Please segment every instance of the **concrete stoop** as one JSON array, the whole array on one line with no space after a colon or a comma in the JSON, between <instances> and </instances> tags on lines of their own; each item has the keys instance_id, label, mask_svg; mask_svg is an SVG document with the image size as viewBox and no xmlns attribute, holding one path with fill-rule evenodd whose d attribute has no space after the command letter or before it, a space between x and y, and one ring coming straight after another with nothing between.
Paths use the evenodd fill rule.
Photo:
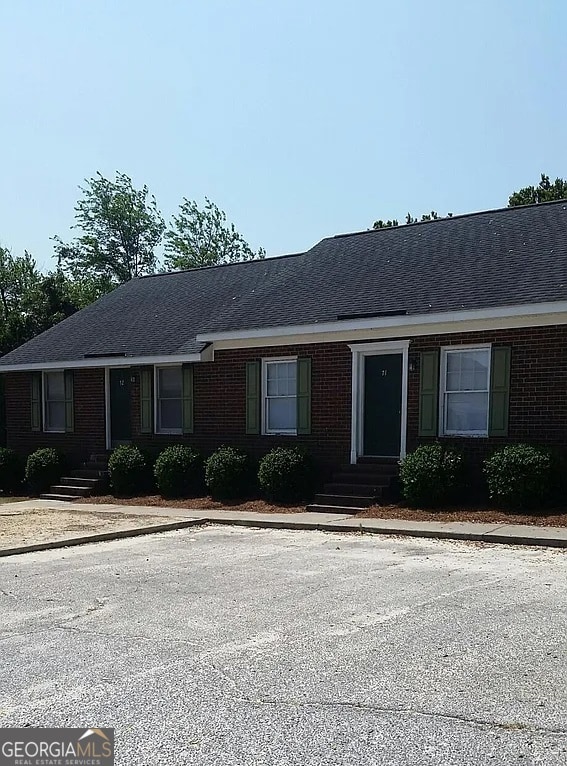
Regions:
<instances>
[{"instance_id":1,"label":"concrete stoop","mask_svg":"<svg viewBox=\"0 0 567 766\"><path fill-rule=\"evenodd\" d=\"M58 484L51 486L49 492L40 495L40 499L64 501L68 502L98 494L108 484L108 455L91 455L89 460L80 468L69 472L67 476L62 477Z\"/></svg>"},{"instance_id":2,"label":"concrete stoop","mask_svg":"<svg viewBox=\"0 0 567 766\"><path fill-rule=\"evenodd\" d=\"M323 486L323 492L316 495L313 503L307 506L309 512L336 513L354 515L364 510L375 503L394 499L397 494L399 466L397 460L362 458L355 464L344 465L338 470L333 473L331 481Z\"/></svg>"}]
</instances>

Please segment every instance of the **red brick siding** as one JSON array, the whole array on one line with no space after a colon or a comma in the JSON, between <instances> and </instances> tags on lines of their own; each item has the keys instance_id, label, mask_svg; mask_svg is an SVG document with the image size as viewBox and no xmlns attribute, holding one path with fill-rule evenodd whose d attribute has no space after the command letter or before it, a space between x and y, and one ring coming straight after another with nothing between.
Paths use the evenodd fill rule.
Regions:
<instances>
[{"instance_id":1,"label":"red brick siding","mask_svg":"<svg viewBox=\"0 0 567 766\"><path fill-rule=\"evenodd\" d=\"M324 467L330 468L348 460L350 452L351 382L351 352L345 342L294 346L216 351L214 362L196 364L194 370L195 401L194 434L186 436L145 435L139 433L139 373L133 370L131 419L133 440L142 446L157 450L167 444L182 442L191 444L208 453L223 443L238 446L258 456L278 444L301 444L308 448ZM567 326L548 327L428 336L412 339L410 356L442 346L487 343L510 346L512 350L509 438L448 439L478 459L499 444L517 440L567 447ZM287 355L308 356L312 357L312 433L308 437L245 435L245 361ZM75 434L47 434L32 432L30 425L31 415L30 376L24 373L6 375L7 433L8 445L26 453L39 446L52 445L79 457L104 450L105 441L104 392L104 373L101 369L75 372ZM409 374L408 407L408 450L427 440L418 438L419 371Z\"/></svg>"},{"instance_id":2,"label":"red brick siding","mask_svg":"<svg viewBox=\"0 0 567 766\"><path fill-rule=\"evenodd\" d=\"M90 369L74 371L74 433L45 433L31 430L31 375L27 373L9 373L5 377L6 417L7 445L25 455L40 447L53 447L58 449L69 458L71 463L78 463L88 458L90 454L105 452L105 410L104 371L100 369Z\"/></svg>"},{"instance_id":3,"label":"red brick siding","mask_svg":"<svg viewBox=\"0 0 567 766\"><path fill-rule=\"evenodd\" d=\"M561 326L466 333L451 335L427 336L415 339L410 345L410 354L444 346L487 343L511 347L511 371L509 425L509 433L507 438L457 438L443 437L443 442L455 444L479 460L499 444L522 441L563 447L567 446L567 326ZM408 449L413 449L419 442L432 441L418 438L419 372L409 374L408 403Z\"/></svg>"},{"instance_id":4,"label":"red brick siding","mask_svg":"<svg viewBox=\"0 0 567 766\"><path fill-rule=\"evenodd\" d=\"M194 368L194 433L183 437L139 434L139 375L132 389L134 440L147 448L181 441L193 445L207 453L211 452L221 444L237 446L258 457L276 445L302 445L309 449L321 464L331 467L349 460L350 441L351 353L346 344L313 344L306 346L271 347L255 349L224 350L215 353L215 361L197 364ZM296 355L312 357L312 433L308 436L278 436L246 435L245 362L258 359Z\"/></svg>"}]
</instances>

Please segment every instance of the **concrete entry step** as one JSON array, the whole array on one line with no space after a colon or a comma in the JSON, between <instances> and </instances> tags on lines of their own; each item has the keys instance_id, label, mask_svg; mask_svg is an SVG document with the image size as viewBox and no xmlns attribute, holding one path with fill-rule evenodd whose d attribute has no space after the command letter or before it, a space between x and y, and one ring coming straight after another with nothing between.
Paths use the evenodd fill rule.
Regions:
<instances>
[{"instance_id":1,"label":"concrete entry step","mask_svg":"<svg viewBox=\"0 0 567 766\"><path fill-rule=\"evenodd\" d=\"M51 485L50 490L51 494L64 495L70 495L74 497L88 497L92 495L92 490L90 487L76 486L62 484L58 485Z\"/></svg>"},{"instance_id":2,"label":"concrete entry step","mask_svg":"<svg viewBox=\"0 0 567 766\"><path fill-rule=\"evenodd\" d=\"M388 486L393 476L379 473L361 473L341 472L333 474L333 483L344 483L361 485Z\"/></svg>"},{"instance_id":3,"label":"concrete entry step","mask_svg":"<svg viewBox=\"0 0 567 766\"><path fill-rule=\"evenodd\" d=\"M323 489L325 494L340 494L358 496L363 496L375 498L380 497L384 487L374 484L364 484L336 482L332 482L324 485Z\"/></svg>"},{"instance_id":4,"label":"concrete entry step","mask_svg":"<svg viewBox=\"0 0 567 766\"><path fill-rule=\"evenodd\" d=\"M321 494L316 494L314 500L315 504L342 507L367 507L373 504L375 499L374 496L334 494L329 494L319 493Z\"/></svg>"},{"instance_id":5,"label":"concrete entry step","mask_svg":"<svg viewBox=\"0 0 567 766\"><path fill-rule=\"evenodd\" d=\"M77 469L70 472L71 478L80 478L100 480L108 478L108 470L106 469L102 470L98 469L86 468L80 468L82 469Z\"/></svg>"},{"instance_id":6,"label":"concrete entry step","mask_svg":"<svg viewBox=\"0 0 567 766\"><path fill-rule=\"evenodd\" d=\"M306 505L306 509L308 512L327 513L350 515L354 515L365 510L364 507L343 506L327 505L315 503Z\"/></svg>"},{"instance_id":7,"label":"concrete entry step","mask_svg":"<svg viewBox=\"0 0 567 766\"><path fill-rule=\"evenodd\" d=\"M61 485L81 487L91 489L96 489L101 482L100 477L89 477L75 476L73 471L71 476L62 477L59 481Z\"/></svg>"},{"instance_id":8,"label":"concrete entry step","mask_svg":"<svg viewBox=\"0 0 567 766\"><path fill-rule=\"evenodd\" d=\"M67 501L69 502L81 499L81 497L77 495L72 495L52 493L45 493L40 495L40 499L48 500Z\"/></svg>"}]
</instances>

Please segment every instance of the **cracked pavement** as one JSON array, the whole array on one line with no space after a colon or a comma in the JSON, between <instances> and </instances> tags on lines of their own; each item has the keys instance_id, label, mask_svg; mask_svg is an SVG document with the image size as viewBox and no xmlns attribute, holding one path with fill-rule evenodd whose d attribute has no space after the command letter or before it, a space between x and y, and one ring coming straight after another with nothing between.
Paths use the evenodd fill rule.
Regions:
<instances>
[{"instance_id":1,"label":"cracked pavement","mask_svg":"<svg viewBox=\"0 0 567 766\"><path fill-rule=\"evenodd\" d=\"M117 764L279 765L364 764L418 766L567 764L567 702L566 629L567 551L348 534L209 527L13 557L0 561L0 726L115 726Z\"/></svg>"}]
</instances>

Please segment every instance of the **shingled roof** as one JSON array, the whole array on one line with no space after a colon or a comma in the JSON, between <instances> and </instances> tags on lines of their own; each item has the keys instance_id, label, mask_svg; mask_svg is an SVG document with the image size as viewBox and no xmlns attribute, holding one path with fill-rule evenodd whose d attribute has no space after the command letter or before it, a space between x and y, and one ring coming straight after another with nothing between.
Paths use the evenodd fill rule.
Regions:
<instances>
[{"instance_id":1,"label":"shingled roof","mask_svg":"<svg viewBox=\"0 0 567 766\"><path fill-rule=\"evenodd\" d=\"M398 314L419 315L567 300L567 201L550 203L495 210L386 229L374 230L326 238L305 253L135 279L0 359L0 366L60 362L121 355L129 357L199 353L205 344L196 341L199 334L339 321L353 316Z\"/></svg>"}]
</instances>

